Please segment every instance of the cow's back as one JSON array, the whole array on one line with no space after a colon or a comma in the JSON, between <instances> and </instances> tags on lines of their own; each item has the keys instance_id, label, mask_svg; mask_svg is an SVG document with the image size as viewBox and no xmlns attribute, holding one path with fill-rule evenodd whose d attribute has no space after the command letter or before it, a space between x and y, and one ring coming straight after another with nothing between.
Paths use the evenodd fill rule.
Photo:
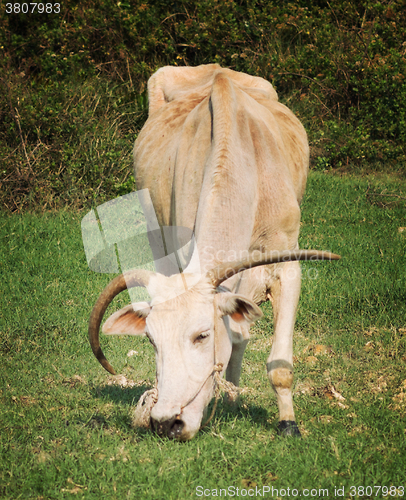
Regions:
<instances>
[{"instance_id":1,"label":"cow's back","mask_svg":"<svg viewBox=\"0 0 406 500\"><path fill-rule=\"evenodd\" d=\"M192 229L203 244L226 250L233 249L294 247L299 227L299 204L304 191L308 166L308 149L306 133L298 120L287 108L278 102L276 93L271 84L262 79L220 68L217 64L192 68L163 68L153 75L149 82L150 115L135 144L134 153L137 189L149 188L160 225L180 225ZM280 233L288 227L289 238Z\"/></svg>"}]
</instances>

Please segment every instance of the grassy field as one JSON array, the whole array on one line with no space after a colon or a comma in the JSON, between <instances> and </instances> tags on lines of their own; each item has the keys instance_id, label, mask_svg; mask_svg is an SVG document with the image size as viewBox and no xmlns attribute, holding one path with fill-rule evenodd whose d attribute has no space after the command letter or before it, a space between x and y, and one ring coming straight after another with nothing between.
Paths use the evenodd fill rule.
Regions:
<instances>
[{"instance_id":1,"label":"grassy field","mask_svg":"<svg viewBox=\"0 0 406 500\"><path fill-rule=\"evenodd\" d=\"M254 326L244 362L242 404L234 411L219 403L214 420L190 442L182 443L162 439L146 431L131 429L129 415L130 407L154 380L154 355L147 339L101 338L104 351L115 368L126 377L117 380L107 374L94 358L87 341L87 321L95 299L112 276L93 273L88 269L81 240L80 223L83 213L59 212L40 214L0 215L0 272L2 285L0 299L0 499L182 499L220 495L253 496L259 492L268 498L355 498L402 498L406 485L406 182L387 177L355 178L312 173L302 211L301 247L331 250L342 255L341 262L303 264L303 284L295 336L295 406L302 439L280 439L276 434L277 407L266 377L265 363L272 341L272 308L264 304L264 318ZM126 297L116 300L111 308L122 307ZM131 349L138 354L126 356Z\"/></svg>"}]
</instances>

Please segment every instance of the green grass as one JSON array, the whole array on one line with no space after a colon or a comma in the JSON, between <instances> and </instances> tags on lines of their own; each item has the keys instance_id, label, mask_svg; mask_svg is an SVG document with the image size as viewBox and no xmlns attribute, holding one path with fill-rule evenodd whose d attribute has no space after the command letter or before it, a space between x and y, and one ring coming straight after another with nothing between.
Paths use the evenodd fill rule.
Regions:
<instances>
[{"instance_id":1,"label":"green grass","mask_svg":"<svg viewBox=\"0 0 406 500\"><path fill-rule=\"evenodd\" d=\"M274 498L284 498L279 489L326 488L334 499L334 488L345 487L345 499L350 499L350 486L405 486L406 457L406 273L405 264L406 230L405 196L406 183L392 178L341 177L312 173L302 209L301 248L329 249L342 255L341 262L303 264L303 284L295 336L295 408L303 440L282 439L276 436L277 407L266 376L265 361L271 345L271 308L264 304L265 317L254 326L244 362L242 405L234 411L219 403L214 420L190 442L182 443L161 439L147 431L131 429L128 411L154 379L154 355L146 338L101 337L103 349L116 370L137 383L133 388L111 385L112 378L96 363L87 341L87 321L94 301L111 276L96 274L88 270L81 240L80 223L83 213L59 212L36 215L0 215L0 271L2 287L0 298L0 344L2 367L0 374L0 499L101 499L195 499L197 485L206 489L274 487ZM127 297L119 297L111 309L123 306ZM367 498L385 498L377 488ZM133 348L138 354L130 358L126 354Z\"/></svg>"}]
</instances>

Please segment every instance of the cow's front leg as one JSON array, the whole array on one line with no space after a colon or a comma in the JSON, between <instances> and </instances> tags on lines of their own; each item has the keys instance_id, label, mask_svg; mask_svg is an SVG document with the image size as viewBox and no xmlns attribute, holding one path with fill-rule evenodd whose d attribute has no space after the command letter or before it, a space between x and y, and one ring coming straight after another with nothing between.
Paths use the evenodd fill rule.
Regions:
<instances>
[{"instance_id":1,"label":"cow's front leg","mask_svg":"<svg viewBox=\"0 0 406 500\"><path fill-rule=\"evenodd\" d=\"M301 282L301 270L298 262L289 262L284 264L277 270L276 278L271 285L270 296L274 313L274 338L270 354L267 363L267 370L269 379L277 398L279 414L278 432L283 435L300 435L295 419L292 396L293 374L293 333Z\"/></svg>"},{"instance_id":2,"label":"cow's front leg","mask_svg":"<svg viewBox=\"0 0 406 500\"><path fill-rule=\"evenodd\" d=\"M241 375L242 362L244 354L248 341L249 340L243 340L237 343L233 343L232 352L229 363L227 367L226 374L226 380L232 383L237 387L239 386L240 375ZM230 403L234 403L237 401L230 396L229 396L228 400Z\"/></svg>"}]
</instances>

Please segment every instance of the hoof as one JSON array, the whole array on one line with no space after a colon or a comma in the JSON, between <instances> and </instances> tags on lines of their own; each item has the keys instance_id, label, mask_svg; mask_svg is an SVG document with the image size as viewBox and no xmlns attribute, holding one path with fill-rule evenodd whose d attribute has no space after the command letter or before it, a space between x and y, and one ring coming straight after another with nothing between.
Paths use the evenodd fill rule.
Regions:
<instances>
[{"instance_id":1,"label":"hoof","mask_svg":"<svg viewBox=\"0 0 406 500\"><path fill-rule=\"evenodd\" d=\"M289 420L282 420L277 424L278 435L284 436L288 436L301 437L301 434L297 425L295 421Z\"/></svg>"}]
</instances>

